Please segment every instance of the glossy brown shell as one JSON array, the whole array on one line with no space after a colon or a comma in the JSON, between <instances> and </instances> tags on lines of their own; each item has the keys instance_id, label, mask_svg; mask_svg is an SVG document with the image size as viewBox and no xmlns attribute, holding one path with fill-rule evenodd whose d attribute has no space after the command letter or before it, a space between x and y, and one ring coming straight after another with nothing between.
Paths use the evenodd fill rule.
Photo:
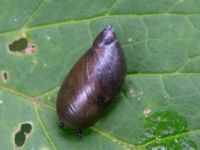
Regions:
<instances>
[{"instance_id":1,"label":"glossy brown shell","mask_svg":"<svg viewBox=\"0 0 200 150\"><path fill-rule=\"evenodd\" d=\"M124 55L121 47L112 28L108 26L97 36L92 46L77 62L70 71L63 83L59 92L57 99L57 111L60 121L65 125L77 129L83 129L88 127L94 124L101 116L108 106L109 106L113 99L119 92L123 83L125 78L126 68L126 64Z\"/></svg>"}]
</instances>

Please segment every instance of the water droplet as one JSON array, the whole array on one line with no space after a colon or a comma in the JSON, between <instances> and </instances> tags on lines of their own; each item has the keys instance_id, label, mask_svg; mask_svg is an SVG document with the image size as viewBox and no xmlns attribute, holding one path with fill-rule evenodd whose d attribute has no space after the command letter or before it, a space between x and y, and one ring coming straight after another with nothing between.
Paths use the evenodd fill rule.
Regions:
<instances>
[{"instance_id":1,"label":"water droplet","mask_svg":"<svg viewBox=\"0 0 200 150\"><path fill-rule=\"evenodd\" d=\"M162 96L166 99L167 99L171 98L167 95Z\"/></svg>"},{"instance_id":2,"label":"water droplet","mask_svg":"<svg viewBox=\"0 0 200 150\"><path fill-rule=\"evenodd\" d=\"M16 18L14 18L14 22L17 22L19 20Z\"/></svg>"},{"instance_id":3,"label":"water droplet","mask_svg":"<svg viewBox=\"0 0 200 150\"><path fill-rule=\"evenodd\" d=\"M152 150L167 150L167 148L162 146L157 146L159 147L152 147Z\"/></svg>"},{"instance_id":4,"label":"water droplet","mask_svg":"<svg viewBox=\"0 0 200 150\"><path fill-rule=\"evenodd\" d=\"M46 40L50 40L52 38L48 35L45 35Z\"/></svg>"},{"instance_id":5,"label":"water droplet","mask_svg":"<svg viewBox=\"0 0 200 150\"><path fill-rule=\"evenodd\" d=\"M136 94L137 98L140 102L141 99L142 101L143 93L142 91L137 91Z\"/></svg>"},{"instance_id":6,"label":"water droplet","mask_svg":"<svg viewBox=\"0 0 200 150\"><path fill-rule=\"evenodd\" d=\"M132 94L136 91L132 88L129 88L129 93Z\"/></svg>"},{"instance_id":7,"label":"water droplet","mask_svg":"<svg viewBox=\"0 0 200 150\"><path fill-rule=\"evenodd\" d=\"M147 108L148 109L144 109L143 114L146 116L144 117L148 117L151 112L151 109Z\"/></svg>"},{"instance_id":8,"label":"water droplet","mask_svg":"<svg viewBox=\"0 0 200 150\"><path fill-rule=\"evenodd\" d=\"M142 97L143 93L142 90L141 92L140 90L139 95L141 95Z\"/></svg>"},{"instance_id":9,"label":"water droplet","mask_svg":"<svg viewBox=\"0 0 200 150\"><path fill-rule=\"evenodd\" d=\"M45 63L42 65L45 67L49 66Z\"/></svg>"},{"instance_id":10,"label":"water droplet","mask_svg":"<svg viewBox=\"0 0 200 150\"><path fill-rule=\"evenodd\" d=\"M128 92L130 95L130 96L134 98L135 96L136 98L136 94L134 89L133 88L129 88Z\"/></svg>"},{"instance_id":11,"label":"water droplet","mask_svg":"<svg viewBox=\"0 0 200 150\"><path fill-rule=\"evenodd\" d=\"M128 42L132 42L132 38L130 38L129 37Z\"/></svg>"},{"instance_id":12,"label":"water droplet","mask_svg":"<svg viewBox=\"0 0 200 150\"><path fill-rule=\"evenodd\" d=\"M172 140L174 139L162 140L164 141L160 140L159 142L155 142L147 146L147 149L162 150L166 150L170 149L177 150L177 149L184 150L182 149L187 150L198 150L198 146L192 141L191 140L187 140L183 137L178 137L180 138L176 140L178 141Z\"/></svg>"},{"instance_id":13,"label":"water droplet","mask_svg":"<svg viewBox=\"0 0 200 150\"><path fill-rule=\"evenodd\" d=\"M48 96L48 100L52 99L51 98L51 96Z\"/></svg>"},{"instance_id":14,"label":"water droplet","mask_svg":"<svg viewBox=\"0 0 200 150\"><path fill-rule=\"evenodd\" d=\"M115 143L116 141L116 139L111 140Z\"/></svg>"},{"instance_id":15,"label":"water droplet","mask_svg":"<svg viewBox=\"0 0 200 150\"><path fill-rule=\"evenodd\" d=\"M3 104L3 102L4 101L0 100L0 104Z\"/></svg>"},{"instance_id":16,"label":"water droplet","mask_svg":"<svg viewBox=\"0 0 200 150\"><path fill-rule=\"evenodd\" d=\"M178 139L174 139L174 142L177 143L178 143Z\"/></svg>"},{"instance_id":17,"label":"water droplet","mask_svg":"<svg viewBox=\"0 0 200 150\"><path fill-rule=\"evenodd\" d=\"M41 150L50 150L46 147L41 147Z\"/></svg>"}]
</instances>

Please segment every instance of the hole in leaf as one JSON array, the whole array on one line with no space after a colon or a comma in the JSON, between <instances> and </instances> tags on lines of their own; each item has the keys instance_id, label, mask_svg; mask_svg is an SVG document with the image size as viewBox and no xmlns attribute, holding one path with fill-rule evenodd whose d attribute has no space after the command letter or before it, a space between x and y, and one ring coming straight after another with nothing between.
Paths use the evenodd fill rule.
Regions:
<instances>
[{"instance_id":1,"label":"hole in leaf","mask_svg":"<svg viewBox=\"0 0 200 150\"><path fill-rule=\"evenodd\" d=\"M17 134L16 132L15 139L15 144L19 147L21 147L24 143L25 142L25 138L26 138L24 133L22 132L18 132Z\"/></svg>"},{"instance_id":2,"label":"hole in leaf","mask_svg":"<svg viewBox=\"0 0 200 150\"><path fill-rule=\"evenodd\" d=\"M21 126L22 133L23 132L27 134L31 132L32 128L31 124L27 123L23 124Z\"/></svg>"},{"instance_id":3,"label":"hole in leaf","mask_svg":"<svg viewBox=\"0 0 200 150\"><path fill-rule=\"evenodd\" d=\"M8 72L4 71L2 73L2 77L4 81L7 81L8 79Z\"/></svg>"},{"instance_id":4,"label":"hole in leaf","mask_svg":"<svg viewBox=\"0 0 200 150\"><path fill-rule=\"evenodd\" d=\"M22 38L20 39L15 41L11 44L9 44L9 49L12 51L20 51L24 50L27 46L28 45L28 41L24 38Z\"/></svg>"},{"instance_id":5,"label":"hole in leaf","mask_svg":"<svg viewBox=\"0 0 200 150\"><path fill-rule=\"evenodd\" d=\"M23 123L21 126L19 131L15 134L14 141L16 146L19 147L23 146L25 142L26 138L26 135L30 133L31 133L32 127L33 126L29 123Z\"/></svg>"},{"instance_id":6,"label":"hole in leaf","mask_svg":"<svg viewBox=\"0 0 200 150\"><path fill-rule=\"evenodd\" d=\"M25 54L31 54L35 52L36 51L36 47L28 42L26 38L23 37L21 38L17 40L16 40L10 44L8 46L10 51L15 52L17 52Z\"/></svg>"}]
</instances>

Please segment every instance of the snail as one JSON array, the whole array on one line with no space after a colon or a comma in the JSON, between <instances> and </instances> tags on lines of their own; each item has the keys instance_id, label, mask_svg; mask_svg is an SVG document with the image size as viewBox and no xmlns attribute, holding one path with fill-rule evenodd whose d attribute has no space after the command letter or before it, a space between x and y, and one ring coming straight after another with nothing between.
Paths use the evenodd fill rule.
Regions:
<instances>
[{"instance_id":1,"label":"snail","mask_svg":"<svg viewBox=\"0 0 200 150\"><path fill-rule=\"evenodd\" d=\"M93 43L91 48L78 60L72 68L69 73L64 80L60 89L58 93L57 100L57 105L56 107L58 116L62 124L60 125L70 127L75 129L80 137L82 134L82 130L91 126L95 124L101 117L118 93L119 93L125 79L126 69L126 63L124 54L119 42L113 29L111 26L107 26L96 38Z\"/></svg>"}]
</instances>

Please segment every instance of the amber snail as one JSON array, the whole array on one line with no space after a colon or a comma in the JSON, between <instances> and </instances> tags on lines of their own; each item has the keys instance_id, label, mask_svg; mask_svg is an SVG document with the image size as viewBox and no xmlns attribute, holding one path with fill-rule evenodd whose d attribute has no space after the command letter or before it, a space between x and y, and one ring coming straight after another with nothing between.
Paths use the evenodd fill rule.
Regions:
<instances>
[{"instance_id":1,"label":"amber snail","mask_svg":"<svg viewBox=\"0 0 200 150\"><path fill-rule=\"evenodd\" d=\"M57 101L57 113L62 125L76 129L79 136L81 136L81 131L86 128L95 124L100 118L107 108L111 103L116 95L119 93L125 78L126 70L126 63L124 54L119 42L112 27L108 25L96 38L93 43L92 47L80 58L72 68L67 76L63 82L58 94Z\"/></svg>"}]
</instances>

